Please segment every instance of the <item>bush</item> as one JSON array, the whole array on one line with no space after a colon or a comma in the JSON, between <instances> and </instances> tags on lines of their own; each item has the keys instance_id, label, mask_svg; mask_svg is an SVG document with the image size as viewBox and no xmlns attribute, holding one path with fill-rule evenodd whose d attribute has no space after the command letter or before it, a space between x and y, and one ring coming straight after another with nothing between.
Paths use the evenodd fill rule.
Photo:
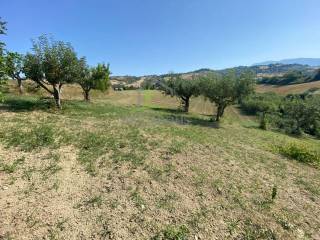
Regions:
<instances>
[{"instance_id":1,"label":"bush","mask_svg":"<svg viewBox=\"0 0 320 240\"><path fill-rule=\"evenodd\" d=\"M320 96L315 94L288 95L288 96L284 98L274 93L264 93L262 94L257 94L243 100L241 104L242 110L248 114L255 115L260 115L260 127L264 129L266 128L269 122L274 126L285 131L286 133L291 134L301 135L303 132L315 136L320 137Z\"/></svg>"},{"instance_id":2,"label":"bush","mask_svg":"<svg viewBox=\"0 0 320 240\"><path fill-rule=\"evenodd\" d=\"M304 132L305 133L316 136L319 132L320 124L319 126L320 116L320 96L311 96L304 98L303 96L295 95L291 95L283 100L280 110L282 122L281 120L278 124L279 128L284 129L287 133L300 135Z\"/></svg>"},{"instance_id":3,"label":"bush","mask_svg":"<svg viewBox=\"0 0 320 240\"><path fill-rule=\"evenodd\" d=\"M315 166L319 167L320 165L320 153L316 151L311 149L304 145L293 143L291 143L284 146L282 146L278 147L279 151L282 155L300 162L309 164Z\"/></svg>"},{"instance_id":4,"label":"bush","mask_svg":"<svg viewBox=\"0 0 320 240\"><path fill-rule=\"evenodd\" d=\"M274 93L258 93L256 94L251 96L245 99L241 102L241 106L242 110L251 115L255 115L264 111L273 112L277 111L279 105L282 99L282 97Z\"/></svg>"}]
</instances>

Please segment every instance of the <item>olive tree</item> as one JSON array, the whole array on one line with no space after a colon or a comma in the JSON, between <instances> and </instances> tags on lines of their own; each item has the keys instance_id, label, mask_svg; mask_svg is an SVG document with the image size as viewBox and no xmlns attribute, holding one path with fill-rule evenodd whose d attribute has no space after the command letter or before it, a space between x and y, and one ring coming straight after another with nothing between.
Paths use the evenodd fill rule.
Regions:
<instances>
[{"instance_id":1,"label":"olive tree","mask_svg":"<svg viewBox=\"0 0 320 240\"><path fill-rule=\"evenodd\" d=\"M234 104L242 99L249 94L254 92L254 81L253 74L249 73L244 73L239 76L237 76L235 72L229 72L223 75L215 73L214 74L210 74L202 78L201 83L201 92L204 96L206 98L216 105L217 109L215 121L219 121L221 117L223 117L226 107L230 105Z\"/></svg>"},{"instance_id":2,"label":"olive tree","mask_svg":"<svg viewBox=\"0 0 320 240\"><path fill-rule=\"evenodd\" d=\"M171 76L169 80L164 83L166 84L162 84L161 89L165 94L174 97L174 96L180 99L184 112L188 112L189 110L190 102L190 98L193 96L198 96L200 92L199 91L199 79L194 76L193 75L191 79L184 79L180 76L179 75L175 76Z\"/></svg>"},{"instance_id":3,"label":"olive tree","mask_svg":"<svg viewBox=\"0 0 320 240\"><path fill-rule=\"evenodd\" d=\"M23 71L23 60L24 56L23 55L16 52L8 52L6 58L6 71L7 75L13 79L13 80L17 80L19 91L21 95L23 93L23 89L22 82L24 79L23 75L22 77Z\"/></svg>"},{"instance_id":4,"label":"olive tree","mask_svg":"<svg viewBox=\"0 0 320 240\"><path fill-rule=\"evenodd\" d=\"M24 73L26 77L36 82L41 87L54 97L57 107L61 109L61 90L63 85L67 83L74 83L77 77L78 59L76 53L70 44L60 41L56 41L52 39L48 39L44 34L37 41L33 41L32 53L28 53L25 58L24 65Z\"/></svg>"},{"instance_id":5,"label":"olive tree","mask_svg":"<svg viewBox=\"0 0 320 240\"><path fill-rule=\"evenodd\" d=\"M87 64L85 58L81 58L78 63L78 75L79 75L76 81L81 87L83 91L84 99L86 101L90 101L90 91L93 89L102 91L106 91L110 86L110 82L109 79L111 72L110 74L109 64L107 65L103 64L99 64L95 67L91 67L91 69Z\"/></svg>"}]
</instances>

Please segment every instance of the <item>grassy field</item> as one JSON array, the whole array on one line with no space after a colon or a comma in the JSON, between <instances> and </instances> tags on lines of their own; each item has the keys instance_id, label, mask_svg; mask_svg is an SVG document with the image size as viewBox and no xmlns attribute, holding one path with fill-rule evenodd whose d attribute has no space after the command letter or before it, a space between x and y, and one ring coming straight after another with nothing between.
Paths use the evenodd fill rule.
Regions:
<instances>
[{"instance_id":1,"label":"grassy field","mask_svg":"<svg viewBox=\"0 0 320 240\"><path fill-rule=\"evenodd\" d=\"M155 91L133 91L102 93L93 93L93 103L83 103L78 87L68 87L63 92L63 111L51 109L52 102L37 95L27 94L20 96L7 94L6 100L0 107L0 239L166 239L170 240L195 239L320 239L320 169L281 156L277 149L289 143L298 143L320 152L320 141L306 137L299 139L275 132L258 130L255 118L241 115L236 107L229 108L223 121L219 124L209 121L214 107L200 98L192 99L191 113L184 114L176 110L180 102Z\"/></svg>"},{"instance_id":2,"label":"grassy field","mask_svg":"<svg viewBox=\"0 0 320 240\"><path fill-rule=\"evenodd\" d=\"M258 85L257 87L257 91L260 92L275 92L279 94L285 95L290 94L297 94L302 93L312 88L320 88L320 81L316 81L314 82L304 83L300 84L296 84L280 86L272 85Z\"/></svg>"}]
</instances>

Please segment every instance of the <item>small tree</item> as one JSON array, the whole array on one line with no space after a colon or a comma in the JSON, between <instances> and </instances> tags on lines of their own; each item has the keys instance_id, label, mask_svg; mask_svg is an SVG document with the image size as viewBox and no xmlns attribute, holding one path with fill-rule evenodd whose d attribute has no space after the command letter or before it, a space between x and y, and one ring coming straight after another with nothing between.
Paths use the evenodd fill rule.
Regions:
<instances>
[{"instance_id":1,"label":"small tree","mask_svg":"<svg viewBox=\"0 0 320 240\"><path fill-rule=\"evenodd\" d=\"M93 89L102 91L106 91L110 86L110 82L109 79L110 75L109 64L107 66L104 64L99 64L95 67L91 68L89 68L84 57L79 60L78 71L79 76L77 80L83 91L85 101L90 101L90 91Z\"/></svg>"},{"instance_id":2,"label":"small tree","mask_svg":"<svg viewBox=\"0 0 320 240\"><path fill-rule=\"evenodd\" d=\"M29 78L34 81L54 97L57 107L61 109L61 89L64 84L74 82L78 76L77 70L78 68L78 61L75 51L69 43L65 43L61 41L55 41L44 36L40 36L38 40L33 42L33 53L27 53L24 63L24 72L27 78Z\"/></svg>"},{"instance_id":3,"label":"small tree","mask_svg":"<svg viewBox=\"0 0 320 240\"><path fill-rule=\"evenodd\" d=\"M6 69L7 75L13 79L13 80L17 80L19 91L21 95L23 92L22 80L24 80L23 76L22 78L23 68L23 55L16 52L8 52L6 58Z\"/></svg>"},{"instance_id":4,"label":"small tree","mask_svg":"<svg viewBox=\"0 0 320 240\"><path fill-rule=\"evenodd\" d=\"M183 107L184 112L188 112L189 110L190 102L190 98L193 96L198 96L200 92L199 89L199 80L194 76L192 76L192 79L184 79L180 76L171 76L169 80L164 84L162 84L161 89L166 95L170 95L170 96L179 98Z\"/></svg>"},{"instance_id":5,"label":"small tree","mask_svg":"<svg viewBox=\"0 0 320 240\"><path fill-rule=\"evenodd\" d=\"M254 79L252 74L245 73L239 76L236 75L235 72L230 72L227 74L222 75L218 74L212 74L208 75L202 79L201 84L201 93L208 99L217 106L216 121L219 121L223 115L226 107L235 103L240 100L254 91Z\"/></svg>"},{"instance_id":6,"label":"small tree","mask_svg":"<svg viewBox=\"0 0 320 240\"><path fill-rule=\"evenodd\" d=\"M267 115L272 113L276 111L278 107L278 105L274 102L263 99L262 98L260 102L259 100L259 111L258 111L260 114L260 125L259 127L264 130L267 130L268 126Z\"/></svg>"}]
</instances>

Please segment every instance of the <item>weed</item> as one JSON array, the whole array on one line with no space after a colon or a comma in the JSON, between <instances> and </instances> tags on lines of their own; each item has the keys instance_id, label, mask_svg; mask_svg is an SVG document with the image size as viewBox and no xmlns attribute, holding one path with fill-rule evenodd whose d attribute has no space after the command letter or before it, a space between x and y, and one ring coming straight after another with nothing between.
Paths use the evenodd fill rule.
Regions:
<instances>
[{"instance_id":1,"label":"weed","mask_svg":"<svg viewBox=\"0 0 320 240\"><path fill-rule=\"evenodd\" d=\"M68 220L66 219L61 219L63 220L59 220L56 224L56 227L61 231L63 231L65 228L65 224L66 224Z\"/></svg>"},{"instance_id":2,"label":"weed","mask_svg":"<svg viewBox=\"0 0 320 240\"><path fill-rule=\"evenodd\" d=\"M194 185L198 188L205 185L207 183L208 179L208 173L203 170L196 167L192 167L191 169L195 174L193 178Z\"/></svg>"},{"instance_id":3,"label":"weed","mask_svg":"<svg viewBox=\"0 0 320 240\"><path fill-rule=\"evenodd\" d=\"M86 132L79 141L78 146L80 148L79 157L78 157L81 163L85 165L85 168L88 173L92 175L96 175L95 160L105 152L105 148L106 140L104 137L99 134L91 132Z\"/></svg>"},{"instance_id":4,"label":"weed","mask_svg":"<svg viewBox=\"0 0 320 240\"><path fill-rule=\"evenodd\" d=\"M315 195L320 196L320 187L316 184L314 184L304 179L302 179L301 177L295 181L298 184L304 187L304 189L311 193Z\"/></svg>"},{"instance_id":5,"label":"weed","mask_svg":"<svg viewBox=\"0 0 320 240\"><path fill-rule=\"evenodd\" d=\"M145 166L144 170L146 170L153 179L157 181L165 181L168 176L174 171L174 165L173 167L172 163L167 163L169 164L165 164L163 167L149 166Z\"/></svg>"},{"instance_id":6,"label":"weed","mask_svg":"<svg viewBox=\"0 0 320 240\"><path fill-rule=\"evenodd\" d=\"M244 228L244 232L242 238L246 240L264 239L271 240L276 240L277 238L275 233L271 230L267 228L263 228L263 227L257 224L254 224L251 220L247 219L244 223L245 224Z\"/></svg>"},{"instance_id":7,"label":"weed","mask_svg":"<svg viewBox=\"0 0 320 240\"><path fill-rule=\"evenodd\" d=\"M284 146L280 146L278 147L278 151L283 155L289 158L294 159L300 162L309 164L315 166L319 167L320 165L320 153L304 145L300 144L291 143Z\"/></svg>"},{"instance_id":8,"label":"weed","mask_svg":"<svg viewBox=\"0 0 320 240\"><path fill-rule=\"evenodd\" d=\"M179 199L178 195L174 192L171 192L166 194L157 201L157 207L160 208L162 208L171 211L174 209L174 202L178 200Z\"/></svg>"},{"instance_id":9,"label":"weed","mask_svg":"<svg viewBox=\"0 0 320 240\"><path fill-rule=\"evenodd\" d=\"M144 209L145 211L146 205L145 201L139 193L137 189L131 193L131 199L138 208L143 211Z\"/></svg>"},{"instance_id":10,"label":"weed","mask_svg":"<svg viewBox=\"0 0 320 240\"><path fill-rule=\"evenodd\" d=\"M277 195L277 186L273 186L272 190L272 194L271 197L272 201L274 201Z\"/></svg>"},{"instance_id":11,"label":"weed","mask_svg":"<svg viewBox=\"0 0 320 240\"><path fill-rule=\"evenodd\" d=\"M50 147L54 146L55 140L55 136L54 131L52 126L46 125L45 124L35 127L30 127L31 130L29 130L25 131L20 128L17 128L11 129L6 137L8 147L12 146L19 147L24 151L32 151L35 149L42 147Z\"/></svg>"},{"instance_id":12,"label":"weed","mask_svg":"<svg viewBox=\"0 0 320 240\"><path fill-rule=\"evenodd\" d=\"M207 218L209 211L208 209L203 206L199 210L195 212L190 215L190 219L186 222L193 228L191 229L195 229L200 230L200 226L201 222Z\"/></svg>"},{"instance_id":13,"label":"weed","mask_svg":"<svg viewBox=\"0 0 320 240\"><path fill-rule=\"evenodd\" d=\"M97 195L92 197L87 200L83 201L83 202L76 205L75 208L90 207L99 207L99 208L101 207L103 202L102 195Z\"/></svg>"},{"instance_id":14,"label":"weed","mask_svg":"<svg viewBox=\"0 0 320 240\"><path fill-rule=\"evenodd\" d=\"M173 140L171 143L171 144L168 149L168 152L173 155L176 154L181 153L186 144L186 142L184 141Z\"/></svg>"},{"instance_id":15,"label":"weed","mask_svg":"<svg viewBox=\"0 0 320 240\"><path fill-rule=\"evenodd\" d=\"M9 174L14 173L17 169L18 166L22 164L25 160L25 157L21 157L23 158L20 158L16 160L11 164L5 164L1 162L0 163L0 171L2 171Z\"/></svg>"},{"instance_id":16,"label":"weed","mask_svg":"<svg viewBox=\"0 0 320 240\"><path fill-rule=\"evenodd\" d=\"M120 202L116 199L115 199L110 202L110 206L112 209L116 209L120 204Z\"/></svg>"},{"instance_id":17,"label":"weed","mask_svg":"<svg viewBox=\"0 0 320 240\"><path fill-rule=\"evenodd\" d=\"M51 176L55 174L61 170L63 169L58 165L60 158L61 157L57 154L51 153L49 155L45 157L45 159L49 159L49 164L41 169L39 171L42 176L42 179L45 180L46 180Z\"/></svg>"},{"instance_id":18,"label":"weed","mask_svg":"<svg viewBox=\"0 0 320 240\"><path fill-rule=\"evenodd\" d=\"M34 172L36 172L36 169L33 167L27 167L29 168L25 168L23 172L22 178L27 180L30 181Z\"/></svg>"},{"instance_id":19,"label":"weed","mask_svg":"<svg viewBox=\"0 0 320 240\"><path fill-rule=\"evenodd\" d=\"M188 228L184 225L178 226L167 225L162 231L161 230L158 234L151 238L151 240L187 240L190 232Z\"/></svg>"}]
</instances>

